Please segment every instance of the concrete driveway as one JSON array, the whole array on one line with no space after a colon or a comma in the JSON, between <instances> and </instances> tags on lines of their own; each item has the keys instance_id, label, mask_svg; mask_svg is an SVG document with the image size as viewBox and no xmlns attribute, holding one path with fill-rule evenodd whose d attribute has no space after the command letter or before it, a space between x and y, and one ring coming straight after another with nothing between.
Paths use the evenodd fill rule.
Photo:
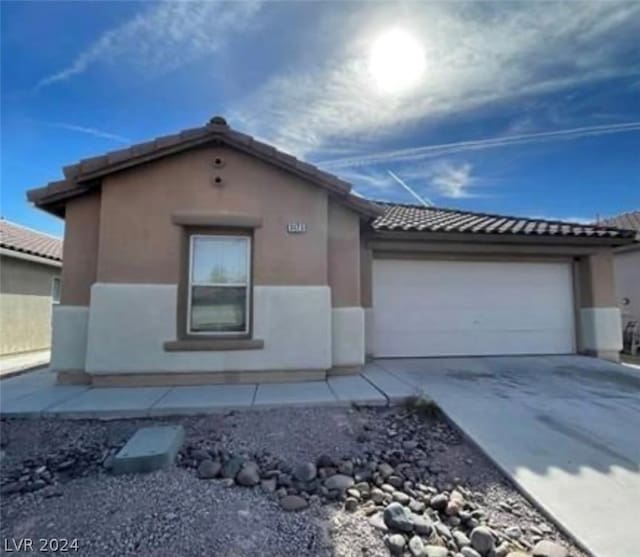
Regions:
<instances>
[{"instance_id":1,"label":"concrete driveway","mask_svg":"<svg viewBox=\"0 0 640 557\"><path fill-rule=\"evenodd\" d=\"M577 356L550 356L546 357L502 357L376 360L374 364L424 392L534 500L588 550L598 557L628 557L640 555L640 371L595 359Z\"/></svg>"}]
</instances>

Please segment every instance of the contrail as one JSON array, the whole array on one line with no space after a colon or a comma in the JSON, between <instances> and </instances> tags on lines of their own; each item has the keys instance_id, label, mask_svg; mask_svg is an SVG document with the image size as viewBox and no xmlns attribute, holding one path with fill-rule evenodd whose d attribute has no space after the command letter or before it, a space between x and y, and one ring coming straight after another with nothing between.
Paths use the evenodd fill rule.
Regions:
<instances>
[{"instance_id":1,"label":"contrail","mask_svg":"<svg viewBox=\"0 0 640 557\"><path fill-rule=\"evenodd\" d=\"M388 170L388 174L398 183L405 189L425 207L433 206L434 204L427 198L419 195L402 180L395 174L392 171Z\"/></svg>"},{"instance_id":2,"label":"contrail","mask_svg":"<svg viewBox=\"0 0 640 557\"><path fill-rule=\"evenodd\" d=\"M340 158L319 162L320 166L333 169L355 167L386 162L419 160L418 159L440 156L446 154L464 151L486 149L521 144L559 140L565 140L576 139L584 137L640 131L640 121L626 123L583 127L567 129L505 136L424 146L383 152L360 156Z\"/></svg>"},{"instance_id":3,"label":"contrail","mask_svg":"<svg viewBox=\"0 0 640 557\"><path fill-rule=\"evenodd\" d=\"M102 138L125 144L130 144L131 140L128 138L102 130L95 128L89 127L66 123L54 122L42 122L43 125L90 135L95 137Z\"/></svg>"}]
</instances>

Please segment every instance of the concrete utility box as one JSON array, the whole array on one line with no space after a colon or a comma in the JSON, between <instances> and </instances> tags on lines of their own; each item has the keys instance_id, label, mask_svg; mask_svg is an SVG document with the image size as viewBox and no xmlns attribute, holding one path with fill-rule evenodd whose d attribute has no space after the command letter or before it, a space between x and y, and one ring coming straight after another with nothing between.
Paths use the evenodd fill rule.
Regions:
<instances>
[{"instance_id":1,"label":"concrete utility box","mask_svg":"<svg viewBox=\"0 0 640 557\"><path fill-rule=\"evenodd\" d=\"M185 434L182 426L161 426L159 427L148 427L140 429L133 435L122 449L115 456L112 463L112 470L113 474L144 473L151 472L171 465L183 443Z\"/></svg>"}]
</instances>

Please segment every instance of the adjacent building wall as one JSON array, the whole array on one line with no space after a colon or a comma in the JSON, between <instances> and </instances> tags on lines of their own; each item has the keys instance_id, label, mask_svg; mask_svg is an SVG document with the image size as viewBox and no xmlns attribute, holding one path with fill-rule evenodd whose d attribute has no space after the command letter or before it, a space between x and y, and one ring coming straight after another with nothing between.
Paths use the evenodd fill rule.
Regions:
<instances>
[{"instance_id":1,"label":"adjacent building wall","mask_svg":"<svg viewBox=\"0 0 640 557\"><path fill-rule=\"evenodd\" d=\"M48 349L51 344L51 336L52 278L60 276L60 268L3 255L0 259L0 356L31 351Z\"/></svg>"},{"instance_id":2,"label":"adjacent building wall","mask_svg":"<svg viewBox=\"0 0 640 557\"><path fill-rule=\"evenodd\" d=\"M614 256L615 282L617 302L622 314L623 327L631 320L640 320L640 248L636 246L632 248L622 249L616 252Z\"/></svg>"}]
</instances>

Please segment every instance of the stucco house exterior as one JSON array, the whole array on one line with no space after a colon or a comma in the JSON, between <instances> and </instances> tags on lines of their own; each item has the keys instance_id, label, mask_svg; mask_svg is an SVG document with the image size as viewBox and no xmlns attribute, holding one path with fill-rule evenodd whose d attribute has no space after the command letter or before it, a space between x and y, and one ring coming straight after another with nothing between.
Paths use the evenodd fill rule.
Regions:
<instances>
[{"instance_id":1,"label":"stucco house exterior","mask_svg":"<svg viewBox=\"0 0 640 557\"><path fill-rule=\"evenodd\" d=\"M379 203L355 195L348 183L229 127L222 117L214 117L208 124L63 167L64 179L28 192L28 199L41 209L65 219L65 255L61 302L54 310L52 366L61 381L111 385L188 384L322 379L328 374L356 372L368 357L442 356L496 354L586 353L616 360L621 343L620 318L613 289L613 248L632 243L634 233L613 228L468 213L450 210Z\"/></svg>"},{"instance_id":2,"label":"stucco house exterior","mask_svg":"<svg viewBox=\"0 0 640 557\"><path fill-rule=\"evenodd\" d=\"M0 357L10 356L49 349L51 341L52 306L59 302L62 259L62 240L0 218Z\"/></svg>"},{"instance_id":3,"label":"stucco house exterior","mask_svg":"<svg viewBox=\"0 0 640 557\"><path fill-rule=\"evenodd\" d=\"M615 285L617 301L621 311L621 315L624 327L630 321L640 321L640 243L635 243L617 248L614 255ZM599 225L606 226L613 226L636 231L636 239L640 241L640 211L632 211L599 221Z\"/></svg>"}]
</instances>

